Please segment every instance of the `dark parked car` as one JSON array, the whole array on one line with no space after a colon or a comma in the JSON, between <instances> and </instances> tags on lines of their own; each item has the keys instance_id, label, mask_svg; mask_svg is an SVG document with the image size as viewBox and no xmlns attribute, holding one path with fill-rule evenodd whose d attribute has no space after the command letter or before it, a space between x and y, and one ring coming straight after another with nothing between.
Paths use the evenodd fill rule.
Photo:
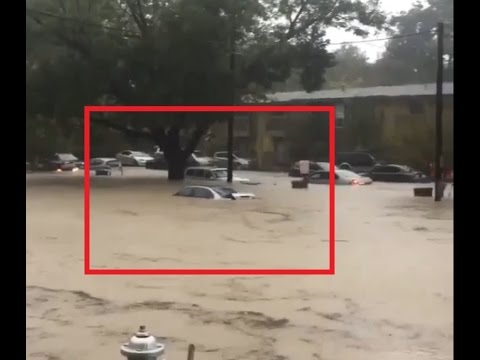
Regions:
<instances>
[{"instance_id":1,"label":"dark parked car","mask_svg":"<svg viewBox=\"0 0 480 360\"><path fill-rule=\"evenodd\" d=\"M341 152L336 155L336 164L339 168L356 172L368 172L375 166L380 163L370 154L366 152Z\"/></svg>"},{"instance_id":2,"label":"dark parked car","mask_svg":"<svg viewBox=\"0 0 480 360\"><path fill-rule=\"evenodd\" d=\"M68 153L57 153L50 157L39 159L39 161L35 162L32 168L37 171L73 171L80 168L84 168L84 162L80 160L72 154Z\"/></svg>"},{"instance_id":3,"label":"dark parked car","mask_svg":"<svg viewBox=\"0 0 480 360\"><path fill-rule=\"evenodd\" d=\"M146 169L162 170L166 170L168 169L168 165L166 160L164 157L163 153L156 153L153 160L151 160L147 161L145 165Z\"/></svg>"},{"instance_id":4,"label":"dark parked car","mask_svg":"<svg viewBox=\"0 0 480 360\"><path fill-rule=\"evenodd\" d=\"M380 182L386 182L409 183L427 183L432 181L431 177L430 177L419 171L417 171L407 166L391 164L386 165L378 165L374 167L371 171L361 174L370 177L372 180Z\"/></svg>"},{"instance_id":5,"label":"dark parked car","mask_svg":"<svg viewBox=\"0 0 480 360\"><path fill-rule=\"evenodd\" d=\"M329 163L327 162L318 162L310 161L309 168L310 175L318 171L329 171ZM299 165L299 163L297 160L290 168L288 173L289 177L301 177Z\"/></svg>"},{"instance_id":6,"label":"dark parked car","mask_svg":"<svg viewBox=\"0 0 480 360\"><path fill-rule=\"evenodd\" d=\"M152 160L147 161L145 165L146 169L159 170L167 170L168 168L168 164L165 158L163 153L156 153L154 159ZM199 166L199 164L192 155L187 160L186 167L197 166Z\"/></svg>"}]
</instances>

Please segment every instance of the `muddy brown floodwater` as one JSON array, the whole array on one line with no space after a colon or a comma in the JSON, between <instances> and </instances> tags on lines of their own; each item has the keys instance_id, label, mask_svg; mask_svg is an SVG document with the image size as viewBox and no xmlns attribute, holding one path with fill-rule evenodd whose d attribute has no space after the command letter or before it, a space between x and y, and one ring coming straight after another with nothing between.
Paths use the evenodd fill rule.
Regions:
<instances>
[{"instance_id":1,"label":"muddy brown floodwater","mask_svg":"<svg viewBox=\"0 0 480 360\"><path fill-rule=\"evenodd\" d=\"M384 360L453 359L453 199L435 203L431 198L413 198L412 184L376 184L364 187L336 186L336 250L336 274L332 276L243 276L84 276L83 271L83 200L82 173L27 176L27 358L34 360L120 360L119 346L143 323L157 337L166 337L168 359L185 359L189 342L197 345L197 360ZM163 172L128 168L124 177L92 178L91 207L92 267L97 268L265 268L269 267L314 268L328 267L328 186L313 185L307 190L291 190L287 176L275 174L246 173L250 179L260 181L260 185L241 185L240 189L255 193L260 198L252 201L215 201L186 199L170 196L180 185L166 183Z\"/></svg>"}]
</instances>

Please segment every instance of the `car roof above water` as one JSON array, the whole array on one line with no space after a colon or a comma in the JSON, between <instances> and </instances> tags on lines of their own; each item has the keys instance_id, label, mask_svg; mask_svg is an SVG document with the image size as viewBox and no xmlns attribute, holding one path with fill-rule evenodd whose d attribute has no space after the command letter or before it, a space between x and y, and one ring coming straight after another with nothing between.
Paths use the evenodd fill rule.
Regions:
<instances>
[{"instance_id":1,"label":"car roof above water","mask_svg":"<svg viewBox=\"0 0 480 360\"><path fill-rule=\"evenodd\" d=\"M97 158L92 158L91 161L94 160L109 161L119 161L118 159L109 157L95 157Z\"/></svg>"},{"instance_id":2,"label":"car roof above water","mask_svg":"<svg viewBox=\"0 0 480 360\"><path fill-rule=\"evenodd\" d=\"M189 167L184 171L193 170L202 170L219 171L227 171L227 168L220 168L208 166L201 166L197 167Z\"/></svg>"}]
</instances>

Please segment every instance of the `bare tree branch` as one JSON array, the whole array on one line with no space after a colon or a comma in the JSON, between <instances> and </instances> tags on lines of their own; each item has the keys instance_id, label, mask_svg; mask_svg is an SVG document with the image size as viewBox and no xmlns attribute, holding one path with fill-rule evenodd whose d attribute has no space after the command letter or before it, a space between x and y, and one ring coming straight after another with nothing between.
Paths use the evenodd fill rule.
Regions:
<instances>
[{"instance_id":1,"label":"bare tree branch","mask_svg":"<svg viewBox=\"0 0 480 360\"><path fill-rule=\"evenodd\" d=\"M134 129L127 126L121 124L115 121L111 121L97 115L92 115L91 121L96 124L115 130L119 131L127 135L139 138L142 138L156 141L155 136L150 132Z\"/></svg>"},{"instance_id":2,"label":"bare tree branch","mask_svg":"<svg viewBox=\"0 0 480 360\"><path fill-rule=\"evenodd\" d=\"M90 59L92 54L91 49L90 47L79 41L71 38L61 32L57 32L56 34L58 39L62 42L68 47L76 51L83 56L88 59Z\"/></svg>"},{"instance_id":3,"label":"bare tree branch","mask_svg":"<svg viewBox=\"0 0 480 360\"><path fill-rule=\"evenodd\" d=\"M204 134L208 131L209 127L207 123L203 122L202 123L201 125L197 125L192 136L185 149L185 153L187 157L188 156L193 153Z\"/></svg>"},{"instance_id":4,"label":"bare tree branch","mask_svg":"<svg viewBox=\"0 0 480 360\"><path fill-rule=\"evenodd\" d=\"M288 32L287 30L286 39L288 40L300 33L307 31L311 26L323 19L324 24L330 24L333 20L337 14L336 15L337 6L340 0L335 0L330 11L326 15L324 14L314 17L307 21L300 27L296 28L299 18L305 10L306 6L308 4L308 0L304 0L306 1L302 1L302 4L293 21L290 24Z\"/></svg>"},{"instance_id":5,"label":"bare tree branch","mask_svg":"<svg viewBox=\"0 0 480 360\"><path fill-rule=\"evenodd\" d=\"M133 0L127 0L126 2L127 6L129 9L132 17L137 27L144 38L146 37L147 33L147 24L143 12L141 8L141 2L136 0L136 4L134 4Z\"/></svg>"},{"instance_id":6,"label":"bare tree branch","mask_svg":"<svg viewBox=\"0 0 480 360\"><path fill-rule=\"evenodd\" d=\"M44 25L44 22L38 17L33 14L29 13L27 13L27 17L28 16L39 25Z\"/></svg>"},{"instance_id":7,"label":"bare tree branch","mask_svg":"<svg viewBox=\"0 0 480 360\"><path fill-rule=\"evenodd\" d=\"M301 4L300 8L292 21L291 19L290 22L289 28L286 35L287 39L291 38L294 34L296 25L297 25L298 20L304 11L307 4L307 0L303 0Z\"/></svg>"},{"instance_id":8,"label":"bare tree branch","mask_svg":"<svg viewBox=\"0 0 480 360\"><path fill-rule=\"evenodd\" d=\"M142 0L137 0L137 4L140 20L141 18L142 23L146 30L147 24L147 23L145 15L142 8Z\"/></svg>"}]
</instances>

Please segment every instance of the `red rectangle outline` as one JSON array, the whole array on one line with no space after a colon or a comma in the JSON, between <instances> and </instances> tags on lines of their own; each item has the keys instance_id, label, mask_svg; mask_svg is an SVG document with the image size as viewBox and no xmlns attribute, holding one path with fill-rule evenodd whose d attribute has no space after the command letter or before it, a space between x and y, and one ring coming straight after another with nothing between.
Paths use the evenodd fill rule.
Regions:
<instances>
[{"instance_id":1,"label":"red rectangle outline","mask_svg":"<svg viewBox=\"0 0 480 360\"><path fill-rule=\"evenodd\" d=\"M335 117L335 106L323 106L259 105L237 105L233 106L84 106L84 174L84 202L84 274L89 275L335 275L335 132L336 128ZM329 184L329 267L325 269L91 269L90 264L90 251L91 247L90 236L90 116L92 112L329 112L329 161L330 165Z\"/></svg>"}]
</instances>

